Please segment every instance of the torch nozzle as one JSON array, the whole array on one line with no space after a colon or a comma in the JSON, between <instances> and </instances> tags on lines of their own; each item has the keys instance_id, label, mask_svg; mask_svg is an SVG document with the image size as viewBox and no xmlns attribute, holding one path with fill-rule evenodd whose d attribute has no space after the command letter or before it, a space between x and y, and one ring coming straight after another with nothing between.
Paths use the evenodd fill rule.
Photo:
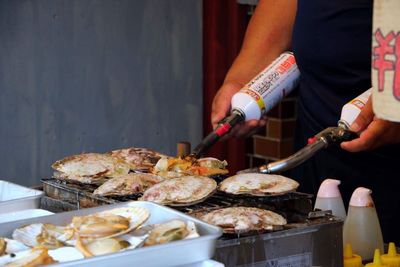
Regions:
<instances>
[{"instance_id":1,"label":"torch nozzle","mask_svg":"<svg viewBox=\"0 0 400 267\"><path fill-rule=\"evenodd\" d=\"M197 158L201 157L206 150L207 150L214 144L224 136L228 133L229 133L232 128L239 123L239 122L244 121L244 117L243 113L238 110L233 110L231 114L220 121L217 127L208 135L201 141L199 145L197 145L190 156Z\"/></svg>"}]
</instances>

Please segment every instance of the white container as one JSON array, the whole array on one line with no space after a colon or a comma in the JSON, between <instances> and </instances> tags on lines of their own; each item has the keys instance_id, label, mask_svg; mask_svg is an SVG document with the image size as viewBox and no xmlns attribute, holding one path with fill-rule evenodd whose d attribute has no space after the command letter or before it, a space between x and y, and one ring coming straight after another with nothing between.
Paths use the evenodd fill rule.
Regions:
<instances>
[{"instance_id":1,"label":"white container","mask_svg":"<svg viewBox=\"0 0 400 267\"><path fill-rule=\"evenodd\" d=\"M244 116L246 121L254 119L258 120L265 113L272 109L280 100L291 92L295 88L299 81L300 77L300 73L295 60L293 53L289 52L284 52L247 84L238 92L234 94L231 100L232 111L236 110Z\"/></svg>"},{"instance_id":2,"label":"white container","mask_svg":"<svg viewBox=\"0 0 400 267\"><path fill-rule=\"evenodd\" d=\"M194 222L200 236L196 238L176 241L164 244L133 249L94 257L55 264L55 266L87 266L89 267L130 266L163 267L184 265L193 266L190 264L201 262L210 259L214 255L216 241L222 234L222 230L218 227L206 223L200 220L167 207L159 205L155 203L142 201L132 201L128 202L70 211L42 217L21 220L0 224L0 236L10 238L15 229L22 226L34 223L49 223L57 225L65 225L69 224L74 216L83 216L115 208L126 207L143 207L148 209L151 215L144 225L155 224L174 219L189 220Z\"/></svg>"},{"instance_id":3,"label":"white container","mask_svg":"<svg viewBox=\"0 0 400 267\"><path fill-rule=\"evenodd\" d=\"M44 193L38 190L32 189L3 180L0 180L0 214L16 211L30 209L35 209L39 208L40 204L40 200Z\"/></svg>"},{"instance_id":4,"label":"white container","mask_svg":"<svg viewBox=\"0 0 400 267\"><path fill-rule=\"evenodd\" d=\"M325 179L321 184L318 192L316 201L314 209L327 210L331 210L333 215L340 218L345 219L346 217L346 213L343 201L338 187L340 183L340 180L330 179Z\"/></svg>"},{"instance_id":5,"label":"white container","mask_svg":"<svg viewBox=\"0 0 400 267\"><path fill-rule=\"evenodd\" d=\"M343 233L343 244L351 244L354 253L360 255L364 261L371 261L373 257L375 249L379 249L383 252L383 240L380 225L374 204L371 195L372 191L370 189L359 187L353 193L351 198L347 217L344 224Z\"/></svg>"},{"instance_id":6,"label":"white container","mask_svg":"<svg viewBox=\"0 0 400 267\"><path fill-rule=\"evenodd\" d=\"M366 91L360 95L343 106L341 114L341 118L339 122L339 124L343 124L348 128L350 128L351 124L353 123L360 113L362 109L363 109L372 93L372 88L371 88Z\"/></svg>"},{"instance_id":7,"label":"white container","mask_svg":"<svg viewBox=\"0 0 400 267\"><path fill-rule=\"evenodd\" d=\"M0 223L10 222L13 221L31 218L33 218L55 214L51 212L46 210L40 209L26 209L28 210L23 210L10 212L6 213L0 214Z\"/></svg>"}]
</instances>

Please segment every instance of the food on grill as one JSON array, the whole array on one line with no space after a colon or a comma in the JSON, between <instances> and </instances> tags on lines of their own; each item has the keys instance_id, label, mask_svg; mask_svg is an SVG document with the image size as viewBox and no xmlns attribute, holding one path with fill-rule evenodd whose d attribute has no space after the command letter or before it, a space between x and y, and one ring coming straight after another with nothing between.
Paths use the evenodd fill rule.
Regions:
<instances>
[{"instance_id":1,"label":"food on grill","mask_svg":"<svg viewBox=\"0 0 400 267\"><path fill-rule=\"evenodd\" d=\"M226 208L215 210L200 216L200 220L201 219L208 223L221 227L225 233L244 233L254 231L273 230L275 226L282 226L287 223L285 218L278 214L271 211L258 208L248 207L229 207L231 208Z\"/></svg>"},{"instance_id":2,"label":"food on grill","mask_svg":"<svg viewBox=\"0 0 400 267\"><path fill-rule=\"evenodd\" d=\"M107 181L99 187L93 192L94 195L107 196L122 196L129 195L137 193L142 193L150 187L164 180L165 179L161 177L150 173L131 173L118 177L113 178Z\"/></svg>"},{"instance_id":3,"label":"food on grill","mask_svg":"<svg viewBox=\"0 0 400 267\"><path fill-rule=\"evenodd\" d=\"M56 263L53 258L49 256L47 248L42 247L38 247L30 250L19 253L16 257L10 257L8 258L9 262L3 266L12 267L19 267L23 266L27 267L40 266L49 264Z\"/></svg>"},{"instance_id":4,"label":"food on grill","mask_svg":"<svg viewBox=\"0 0 400 267\"><path fill-rule=\"evenodd\" d=\"M284 176L268 174L249 173L245 173L232 176L222 181L219 186L219 190L227 193L234 194L247 194L260 196L269 195L278 195L294 191L298 188L299 184L295 181L289 178L284 177Z\"/></svg>"},{"instance_id":5,"label":"food on grill","mask_svg":"<svg viewBox=\"0 0 400 267\"><path fill-rule=\"evenodd\" d=\"M185 176L163 181L163 182L157 184L145 191L141 199L141 200L150 201L166 205L177 206L189 205L194 204L200 202L209 196L216 190L217 184L213 179L207 177L201 176Z\"/></svg>"},{"instance_id":6,"label":"food on grill","mask_svg":"<svg viewBox=\"0 0 400 267\"><path fill-rule=\"evenodd\" d=\"M126 174L130 171L130 165L122 159L106 154L88 153L78 155L70 156L56 162L51 167L58 172L53 175L57 178L88 184L102 184L106 179Z\"/></svg>"},{"instance_id":7,"label":"food on grill","mask_svg":"<svg viewBox=\"0 0 400 267\"><path fill-rule=\"evenodd\" d=\"M131 164L131 168L134 170L148 171L155 166L155 165L161 157L165 157L165 155L159 153L153 150L144 148L134 148L130 148L114 150L109 153L113 156L118 157Z\"/></svg>"},{"instance_id":8,"label":"food on grill","mask_svg":"<svg viewBox=\"0 0 400 267\"><path fill-rule=\"evenodd\" d=\"M118 236L131 231L135 229L141 225L149 218L150 214L147 209L140 207L128 207L124 208L118 208L85 216L77 216L72 219L71 227L75 230L78 235L83 238L108 238Z\"/></svg>"},{"instance_id":9,"label":"food on grill","mask_svg":"<svg viewBox=\"0 0 400 267\"><path fill-rule=\"evenodd\" d=\"M182 174L189 175L194 175L209 176L222 174L226 174L229 172L226 168L227 164L226 161L221 161L217 159L213 158L208 158L196 159L191 157L181 158L174 158L162 157L157 163L153 169L153 173L157 174L164 177L167 173L168 178L181 176Z\"/></svg>"}]
</instances>

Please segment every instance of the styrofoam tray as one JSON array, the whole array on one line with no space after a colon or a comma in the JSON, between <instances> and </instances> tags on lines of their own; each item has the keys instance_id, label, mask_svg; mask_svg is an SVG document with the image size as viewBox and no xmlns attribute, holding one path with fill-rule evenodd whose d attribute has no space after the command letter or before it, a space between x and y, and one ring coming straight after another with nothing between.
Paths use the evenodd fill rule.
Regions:
<instances>
[{"instance_id":1,"label":"styrofoam tray","mask_svg":"<svg viewBox=\"0 0 400 267\"><path fill-rule=\"evenodd\" d=\"M10 222L13 221L25 219L29 218L33 218L50 215L55 213L46 210L40 209L28 209L26 210L16 211L0 214L0 223Z\"/></svg>"},{"instance_id":2,"label":"styrofoam tray","mask_svg":"<svg viewBox=\"0 0 400 267\"><path fill-rule=\"evenodd\" d=\"M40 204L40 199L45 194L41 191L33 189L2 180L0 180L0 214L16 211L30 209L35 209L39 208Z\"/></svg>"},{"instance_id":3,"label":"styrofoam tray","mask_svg":"<svg viewBox=\"0 0 400 267\"><path fill-rule=\"evenodd\" d=\"M151 267L166 266L176 266L199 262L210 259L214 255L216 239L222 235L222 230L215 226L207 224L204 222L177 211L154 203L141 201L128 202L91 208L62 213L36 218L27 219L6 223L0 224L0 236L11 237L12 232L17 228L25 225L39 222L60 225L68 225L74 216L80 216L94 213L119 207L136 206L147 208L150 212L150 217L144 225L160 223L173 219L189 220L194 222L200 237L189 239L176 241L165 244L139 248L106 255L93 257L88 259L65 262L56 266L97 266L101 267L130 265L131 266L147 266Z\"/></svg>"}]
</instances>

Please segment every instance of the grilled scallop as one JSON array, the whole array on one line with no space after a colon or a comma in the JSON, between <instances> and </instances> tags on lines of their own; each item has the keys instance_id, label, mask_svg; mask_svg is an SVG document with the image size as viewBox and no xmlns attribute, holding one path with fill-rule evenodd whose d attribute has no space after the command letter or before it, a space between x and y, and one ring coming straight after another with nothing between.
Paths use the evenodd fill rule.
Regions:
<instances>
[{"instance_id":1,"label":"grilled scallop","mask_svg":"<svg viewBox=\"0 0 400 267\"><path fill-rule=\"evenodd\" d=\"M113 178L107 181L94 191L93 195L108 196L122 196L129 195L137 193L143 193L147 189L152 186L164 180L165 179L161 177L150 173L130 173L125 175Z\"/></svg>"},{"instance_id":2,"label":"grilled scallop","mask_svg":"<svg viewBox=\"0 0 400 267\"><path fill-rule=\"evenodd\" d=\"M123 159L126 162L130 164L133 170L150 171L155 165L161 157L165 157L165 155L159 153L153 150L144 148L137 148L131 147L133 148L128 148L124 149L114 150L110 152L110 155Z\"/></svg>"},{"instance_id":3,"label":"grilled scallop","mask_svg":"<svg viewBox=\"0 0 400 267\"><path fill-rule=\"evenodd\" d=\"M167 180L157 184L145 191L141 199L141 200L150 201L162 204L174 206L181 206L194 204L200 202L212 194L215 190L217 186L216 182L212 179L207 177L201 176L185 176Z\"/></svg>"},{"instance_id":4,"label":"grilled scallop","mask_svg":"<svg viewBox=\"0 0 400 267\"><path fill-rule=\"evenodd\" d=\"M285 218L278 214L271 211L258 208L248 207L229 207L231 208L226 208L215 210L201 216L199 218L203 220L208 223L221 227L225 233L244 233L252 231L272 230L274 226L281 226L287 223Z\"/></svg>"},{"instance_id":5,"label":"grilled scallop","mask_svg":"<svg viewBox=\"0 0 400 267\"><path fill-rule=\"evenodd\" d=\"M226 168L227 164L226 161L220 161L214 158L208 158L196 159L191 157L181 158L174 158L162 157L157 163L154 168L152 172L156 174L167 178L180 177L184 175L193 175L210 176L215 175L226 174L229 172Z\"/></svg>"},{"instance_id":6,"label":"grilled scallop","mask_svg":"<svg viewBox=\"0 0 400 267\"><path fill-rule=\"evenodd\" d=\"M55 177L57 178L91 184L99 184L103 182L108 178L126 174L128 174L130 170L130 165L123 160L107 154L88 153L78 155L70 156L56 162L51 167L56 170Z\"/></svg>"},{"instance_id":7,"label":"grilled scallop","mask_svg":"<svg viewBox=\"0 0 400 267\"><path fill-rule=\"evenodd\" d=\"M286 177L278 175L267 174L249 173L245 173L232 176L222 181L219 186L219 190L227 193L234 194L246 194L262 196L267 195L278 195L290 192L296 190L299 185L296 181Z\"/></svg>"}]
</instances>

